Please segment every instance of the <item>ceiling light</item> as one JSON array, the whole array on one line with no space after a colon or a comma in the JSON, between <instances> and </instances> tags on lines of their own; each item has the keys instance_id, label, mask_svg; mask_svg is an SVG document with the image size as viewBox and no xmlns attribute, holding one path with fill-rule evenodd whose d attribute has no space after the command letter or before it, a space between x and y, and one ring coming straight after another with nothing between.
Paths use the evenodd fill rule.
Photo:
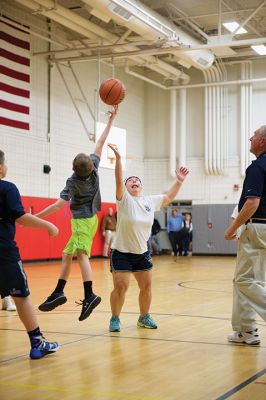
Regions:
<instances>
[{"instance_id":1,"label":"ceiling light","mask_svg":"<svg viewBox=\"0 0 266 400\"><path fill-rule=\"evenodd\" d=\"M233 22L227 22L223 23L223 25L226 29L232 33L235 32L240 25L235 21L231 21ZM245 28L241 27L237 32L237 34L240 34L247 33L247 30Z\"/></svg>"},{"instance_id":2,"label":"ceiling light","mask_svg":"<svg viewBox=\"0 0 266 400\"><path fill-rule=\"evenodd\" d=\"M172 29L171 28L149 13L143 8L133 2L129 0L110 0L116 5L121 7L129 13L140 20L145 23L149 26L154 29L165 37L165 38L172 39L176 38L176 31Z\"/></svg>"},{"instance_id":3,"label":"ceiling light","mask_svg":"<svg viewBox=\"0 0 266 400\"><path fill-rule=\"evenodd\" d=\"M264 45L254 45L250 47L252 48L252 49L260 55L266 55L266 46Z\"/></svg>"}]
</instances>

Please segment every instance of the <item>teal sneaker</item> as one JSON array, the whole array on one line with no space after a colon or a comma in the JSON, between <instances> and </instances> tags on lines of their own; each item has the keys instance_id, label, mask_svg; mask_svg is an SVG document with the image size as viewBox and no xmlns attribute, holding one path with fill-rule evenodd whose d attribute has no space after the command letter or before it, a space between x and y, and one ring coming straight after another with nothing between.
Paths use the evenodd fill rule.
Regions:
<instances>
[{"instance_id":1,"label":"teal sneaker","mask_svg":"<svg viewBox=\"0 0 266 400\"><path fill-rule=\"evenodd\" d=\"M120 332L120 321L119 317L115 316L112 316L110 320L109 331L112 332Z\"/></svg>"},{"instance_id":2,"label":"teal sneaker","mask_svg":"<svg viewBox=\"0 0 266 400\"><path fill-rule=\"evenodd\" d=\"M157 326L155 322L150 315L151 314L147 314L143 316L140 316L137 323L137 325L138 327L150 329L157 329Z\"/></svg>"}]
</instances>

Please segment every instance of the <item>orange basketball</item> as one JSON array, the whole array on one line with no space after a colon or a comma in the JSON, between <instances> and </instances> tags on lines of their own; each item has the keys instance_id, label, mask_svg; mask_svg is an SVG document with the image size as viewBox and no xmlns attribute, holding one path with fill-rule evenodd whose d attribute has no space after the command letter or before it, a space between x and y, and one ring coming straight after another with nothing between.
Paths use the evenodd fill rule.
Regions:
<instances>
[{"instance_id":1,"label":"orange basketball","mask_svg":"<svg viewBox=\"0 0 266 400\"><path fill-rule=\"evenodd\" d=\"M101 99L105 104L110 105L116 105L123 101L123 100L125 96L125 87L123 83L119 80L114 78L110 78L110 79L105 80L101 85L99 89L99 94Z\"/></svg>"}]
</instances>

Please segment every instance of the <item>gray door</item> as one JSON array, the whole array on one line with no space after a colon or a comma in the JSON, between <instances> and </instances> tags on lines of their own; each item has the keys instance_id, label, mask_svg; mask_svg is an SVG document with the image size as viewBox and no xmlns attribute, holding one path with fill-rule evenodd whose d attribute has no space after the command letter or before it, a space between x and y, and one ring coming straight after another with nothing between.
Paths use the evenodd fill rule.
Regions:
<instances>
[{"instance_id":1,"label":"gray door","mask_svg":"<svg viewBox=\"0 0 266 400\"><path fill-rule=\"evenodd\" d=\"M228 225L234 205L218 204L213 204L211 205L193 205L192 211L193 233L193 254L236 254L236 249L237 243L234 241L228 241L224 240L224 232Z\"/></svg>"}]
</instances>

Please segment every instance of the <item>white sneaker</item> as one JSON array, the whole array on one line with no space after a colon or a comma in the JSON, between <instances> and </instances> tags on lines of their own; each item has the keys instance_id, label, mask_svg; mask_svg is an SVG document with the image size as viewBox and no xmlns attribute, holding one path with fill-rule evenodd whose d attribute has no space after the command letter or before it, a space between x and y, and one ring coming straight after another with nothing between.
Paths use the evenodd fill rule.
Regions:
<instances>
[{"instance_id":1,"label":"white sneaker","mask_svg":"<svg viewBox=\"0 0 266 400\"><path fill-rule=\"evenodd\" d=\"M16 311L16 307L15 305L10 298L11 297L6 297L2 299L2 310L11 311Z\"/></svg>"},{"instance_id":2,"label":"white sneaker","mask_svg":"<svg viewBox=\"0 0 266 400\"><path fill-rule=\"evenodd\" d=\"M227 338L229 342L242 343L248 344L251 345L255 345L260 344L260 338L258 333L258 329L255 329L255 330L248 332L234 332L231 334L229 334Z\"/></svg>"}]
</instances>

